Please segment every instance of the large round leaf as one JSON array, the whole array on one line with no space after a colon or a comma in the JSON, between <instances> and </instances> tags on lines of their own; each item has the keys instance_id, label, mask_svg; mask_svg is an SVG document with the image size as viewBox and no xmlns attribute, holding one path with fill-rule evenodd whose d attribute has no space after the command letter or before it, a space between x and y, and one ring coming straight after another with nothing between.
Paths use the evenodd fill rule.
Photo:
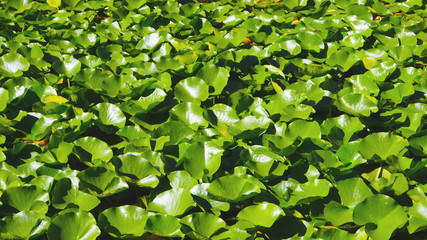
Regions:
<instances>
[{"instance_id":1,"label":"large round leaf","mask_svg":"<svg viewBox=\"0 0 427 240\"><path fill-rule=\"evenodd\" d=\"M368 197L373 196L372 192L369 188L364 182L361 178L352 178L344 180L338 182L336 187L337 187L341 200L342 204L349 207L354 207L359 203Z\"/></svg>"},{"instance_id":2,"label":"large round leaf","mask_svg":"<svg viewBox=\"0 0 427 240\"><path fill-rule=\"evenodd\" d=\"M217 199L223 201L239 202L250 198L260 193L262 188L265 188L260 182L253 177L245 174L239 175L232 174L218 178L211 183L207 190L209 194L213 195Z\"/></svg>"},{"instance_id":3,"label":"large round leaf","mask_svg":"<svg viewBox=\"0 0 427 240\"><path fill-rule=\"evenodd\" d=\"M303 49L310 50L312 50L316 52L320 52L320 50L324 49L324 43L321 37L315 33L314 32L306 31L300 31L297 36Z\"/></svg>"},{"instance_id":4,"label":"large round leaf","mask_svg":"<svg viewBox=\"0 0 427 240\"><path fill-rule=\"evenodd\" d=\"M226 223L220 218L212 214L202 212L198 212L187 216L181 219L181 223L184 225L182 229L184 233L188 236L193 239L210 239L213 235L226 226Z\"/></svg>"},{"instance_id":5,"label":"large round leaf","mask_svg":"<svg viewBox=\"0 0 427 240\"><path fill-rule=\"evenodd\" d=\"M0 235L6 239L28 239L32 237L36 237L46 231L48 226L48 222L41 219L41 215L39 213L28 211L22 211L12 216L8 216L2 219L4 225L2 225Z\"/></svg>"},{"instance_id":6,"label":"large round leaf","mask_svg":"<svg viewBox=\"0 0 427 240\"><path fill-rule=\"evenodd\" d=\"M29 69L30 65L26 58L25 58L21 55L17 53L8 53L0 57L0 72L3 76L10 77L18 77L22 75L24 71L26 71Z\"/></svg>"},{"instance_id":7,"label":"large round leaf","mask_svg":"<svg viewBox=\"0 0 427 240\"><path fill-rule=\"evenodd\" d=\"M173 216L167 215L161 215L155 214L157 215L151 215L149 216L145 225L145 230L146 230L154 234L159 236L176 237L183 237L183 234L180 229L181 229L181 225L179 219L179 218Z\"/></svg>"},{"instance_id":8,"label":"large round leaf","mask_svg":"<svg viewBox=\"0 0 427 240\"><path fill-rule=\"evenodd\" d=\"M415 232L418 232L427 229L427 198L424 196L422 200L412 206L408 212L409 218L408 232L411 234Z\"/></svg>"},{"instance_id":9,"label":"large round leaf","mask_svg":"<svg viewBox=\"0 0 427 240\"><path fill-rule=\"evenodd\" d=\"M11 172L6 170L0 170L0 190L4 191L5 190L9 188L10 188L22 185L22 181L21 180L18 176Z\"/></svg>"},{"instance_id":10,"label":"large round leaf","mask_svg":"<svg viewBox=\"0 0 427 240\"><path fill-rule=\"evenodd\" d=\"M204 176L211 176L219 169L221 162L221 157L224 150L213 142L198 142L191 145L187 150L184 156L184 167L195 179L200 179Z\"/></svg>"},{"instance_id":11,"label":"large round leaf","mask_svg":"<svg viewBox=\"0 0 427 240\"><path fill-rule=\"evenodd\" d=\"M97 115L98 117L97 122L104 125L110 125L115 126L119 128L123 128L125 126L126 118L122 111L116 106L113 104L104 102L98 104L92 108L93 110L97 111Z\"/></svg>"},{"instance_id":12,"label":"large round leaf","mask_svg":"<svg viewBox=\"0 0 427 240\"><path fill-rule=\"evenodd\" d=\"M378 133L374 133L364 138L361 142L359 146L359 151L365 159L371 159L376 155L380 157L380 158L384 160L390 156L396 155L407 146L409 145L407 140L397 135L392 135L386 132L382 132Z\"/></svg>"},{"instance_id":13,"label":"large round leaf","mask_svg":"<svg viewBox=\"0 0 427 240\"><path fill-rule=\"evenodd\" d=\"M365 231L370 237L374 239L385 240L389 239L394 231L395 230L404 226L407 221L407 214L403 209L394 199L382 194L379 194L368 197L354 208L353 217L355 223L359 225L365 225Z\"/></svg>"},{"instance_id":14,"label":"large round leaf","mask_svg":"<svg viewBox=\"0 0 427 240\"><path fill-rule=\"evenodd\" d=\"M90 167L82 171L77 175L81 181L80 182L80 188L84 189L89 193L97 195L100 197L104 197L123 191L128 188L127 183L123 181L120 177L118 177L114 171L110 169L107 165L101 163L101 165Z\"/></svg>"},{"instance_id":15,"label":"large round leaf","mask_svg":"<svg viewBox=\"0 0 427 240\"><path fill-rule=\"evenodd\" d=\"M61 212L57 215L53 217L47 233L48 240L59 240L57 239L66 240L95 240L99 236L101 232L97 225L96 226L96 221L92 214L83 210L73 209L68 209Z\"/></svg>"},{"instance_id":16,"label":"large round leaf","mask_svg":"<svg viewBox=\"0 0 427 240\"><path fill-rule=\"evenodd\" d=\"M351 93L345 95L339 99L336 103L338 109L349 114L357 116L364 116L368 117L373 112L377 112L378 110L377 104L377 100L373 97L362 94L356 93Z\"/></svg>"},{"instance_id":17,"label":"large round leaf","mask_svg":"<svg viewBox=\"0 0 427 240\"><path fill-rule=\"evenodd\" d=\"M99 214L98 219L98 226L112 236L118 238L123 238L140 237L145 231L144 229L148 216L147 212L142 208L136 206L130 205L122 205L124 206L110 208L105 210Z\"/></svg>"},{"instance_id":18,"label":"large round leaf","mask_svg":"<svg viewBox=\"0 0 427 240\"><path fill-rule=\"evenodd\" d=\"M191 102L186 102L176 105L170 112L172 116L172 117L185 123L193 129L196 130L200 127L207 127L208 123L204 118L203 115L203 110L197 103Z\"/></svg>"},{"instance_id":19,"label":"large round leaf","mask_svg":"<svg viewBox=\"0 0 427 240\"><path fill-rule=\"evenodd\" d=\"M229 71L226 68L220 67L212 63L207 63L200 69L196 76L201 79L205 81L208 85L214 87L214 92L210 94L216 95L220 94L224 88L227 84L229 75Z\"/></svg>"},{"instance_id":20,"label":"large round leaf","mask_svg":"<svg viewBox=\"0 0 427 240\"><path fill-rule=\"evenodd\" d=\"M236 219L244 220L253 224L257 226L267 227L267 228L271 227L280 215L284 215L284 211L280 207L276 205L271 203L264 202L257 205L248 206L239 212Z\"/></svg>"},{"instance_id":21,"label":"large round leaf","mask_svg":"<svg viewBox=\"0 0 427 240\"><path fill-rule=\"evenodd\" d=\"M64 209L69 206L77 205L80 209L84 210L89 211L96 207L101 201L95 196L78 190L78 185L73 184L73 181L69 178L61 178L55 185L52 191L52 205L57 209Z\"/></svg>"},{"instance_id":22,"label":"large round leaf","mask_svg":"<svg viewBox=\"0 0 427 240\"><path fill-rule=\"evenodd\" d=\"M174 90L175 96L178 100L183 101L189 101L198 100L203 101L207 99L209 95L209 90L208 86L204 81L200 79L195 77L190 77L192 78L188 78L181 81L176 85Z\"/></svg>"},{"instance_id":23,"label":"large round leaf","mask_svg":"<svg viewBox=\"0 0 427 240\"><path fill-rule=\"evenodd\" d=\"M286 160L284 158L270 151L263 146L257 145L247 147L247 148L242 151L240 155L243 160L245 160L245 164L251 169L258 175L262 178L270 176L281 176L287 168L287 166L283 164Z\"/></svg>"},{"instance_id":24,"label":"large round leaf","mask_svg":"<svg viewBox=\"0 0 427 240\"><path fill-rule=\"evenodd\" d=\"M132 152L131 152L118 156L120 160L116 167L119 172L125 174L131 178L140 179L144 178L150 175L158 175L160 174L156 168L150 163L148 159L144 158L141 154Z\"/></svg>"},{"instance_id":25,"label":"large round leaf","mask_svg":"<svg viewBox=\"0 0 427 240\"><path fill-rule=\"evenodd\" d=\"M80 71L81 67L81 62L73 57L73 56L68 55L64 57L62 61L60 60L55 61L52 66L58 73L66 75L67 77L71 77L75 75Z\"/></svg>"},{"instance_id":26,"label":"large round leaf","mask_svg":"<svg viewBox=\"0 0 427 240\"><path fill-rule=\"evenodd\" d=\"M190 175L187 171L176 171L169 173L167 177L169 180L170 184L172 187L173 188L182 188L190 190L191 189L198 184L197 180Z\"/></svg>"},{"instance_id":27,"label":"large round leaf","mask_svg":"<svg viewBox=\"0 0 427 240\"><path fill-rule=\"evenodd\" d=\"M113 153L109 146L105 142L94 137L83 137L74 141L74 151L80 159L81 161L86 162L91 162L95 164L101 162L105 162L111 159L113 155Z\"/></svg>"},{"instance_id":28,"label":"large round leaf","mask_svg":"<svg viewBox=\"0 0 427 240\"><path fill-rule=\"evenodd\" d=\"M148 208L149 211L153 211L170 215L175 216L181 215L191 208L195 206L195 203L191 194L188 189L177 188L173 188L173 189L165 191L156 196L153 201L149 203Z\"/></svg>"},{"instance_id":29,"label":"large round leaf","mask_svg":"<svg viewBox=\"0 0 427 240\"><path fill-rule=\"evenodd\" d=\"M49 202L49 194L48 192L33 185L31 186L21 186L8 188L1 196L0 199L3 204L11 207L19 211L31 211L38 212L44 214L47 212L48 208L47 202Z\"/></svg>"}]
</instances>

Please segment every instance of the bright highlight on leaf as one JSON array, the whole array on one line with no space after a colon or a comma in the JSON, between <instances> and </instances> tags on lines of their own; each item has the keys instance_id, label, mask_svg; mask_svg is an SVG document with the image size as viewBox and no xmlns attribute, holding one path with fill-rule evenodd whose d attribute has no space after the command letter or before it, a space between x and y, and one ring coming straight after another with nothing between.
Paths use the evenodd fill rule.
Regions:
<instances>
[{"instance_id":1,"label":"bright highlight on leaf","mask_svg":"<svg viewBox=\"0 0 427 240\"><path fill-rule=\"evenodd\" d=\"M47 3L51 6L55 8L58 8L61 4L61 0L47 0Z\"/></svg>"}]
</instances>

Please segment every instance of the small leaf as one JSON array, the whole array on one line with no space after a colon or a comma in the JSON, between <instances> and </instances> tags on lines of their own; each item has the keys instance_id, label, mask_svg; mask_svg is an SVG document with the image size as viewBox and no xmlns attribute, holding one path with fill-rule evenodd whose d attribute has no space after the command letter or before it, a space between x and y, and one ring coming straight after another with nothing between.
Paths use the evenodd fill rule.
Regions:
<instances>
[{"instance_id":1,"label":"small leaf","mask_svg":"<svg viewBox=\"0 0 427 240\"><path fill-rule=\"evenodd\" d=\"M45 96L44 100L46 103L53 102L60 104L62 104L68 102L68 99L65 98L61 96L55 95L50 95L46 97Z\"/></svg>"},{"instance_id":2,"label":"small leaf","mask_svg":"<svg viewBox=\"0 0 427 240\"><path fill-rule=\"evenodd\" d=\"M51 6L55 8L58 8L61 4L61 0L47 0L47 3Z\"/></svg>"}]
</instances>

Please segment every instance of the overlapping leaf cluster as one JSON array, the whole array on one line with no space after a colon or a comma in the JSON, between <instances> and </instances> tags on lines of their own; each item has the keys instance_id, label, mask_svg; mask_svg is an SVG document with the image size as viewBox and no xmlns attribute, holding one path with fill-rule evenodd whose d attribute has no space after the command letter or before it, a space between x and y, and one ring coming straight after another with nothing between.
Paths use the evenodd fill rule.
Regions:
<instances>
[{"instance_id":1,"label":"overlapping leaf cluster","mask_svg":"<svg viewBox=\"0 0 427 240\"><path fill-rule=\"evenodd\" d=\"M383 239L425 236L427 227L427 132L425 124L427 105L426 59L427 53L426 0L285 0L166 1L142 0L47 0L0 0L0 239L91 239L126 238L137 239L180 238L203 239Z\"/></svg>"}]
</instances>

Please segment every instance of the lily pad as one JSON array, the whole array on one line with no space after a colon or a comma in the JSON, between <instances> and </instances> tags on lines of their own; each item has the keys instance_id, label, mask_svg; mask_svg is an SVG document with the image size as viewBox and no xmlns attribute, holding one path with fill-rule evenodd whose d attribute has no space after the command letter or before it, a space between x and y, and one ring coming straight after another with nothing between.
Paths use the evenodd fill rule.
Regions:
<instances>
[{"instance_id":1,"label":"lily pad","mask_svg":"<svg viewBox=\"0 0 427 240\"><path fill-rule=\"evenodd\" d=\"M253 224L256 226L268 227L267 228L271 227L276 220L282 215L284 215L284 211L280 207L276 205L271 203L264 202L257 205L248 206L239 212L236 219L244 220Z\"/></svg>"},{"instance_id":2,"label":"lily pad","mask_svg":"<svg viewBox=\"0 0 427 240\"><path fill-rule=\"evenodd\" d=\"M188 190L181 188L173 188L173 189L165 191L157 195L152 202L150 202L148 206L148 210L174 216L178 216L183 214L196 205L193 198Z\"/></svg>"},{"instance_id":3,"label":"lily pad","mask_svg":"<svg viewBox=\"0 0 427 240\"><path fill-rule=\"evenodd\" d=\"M396 229L403 227L408 220L406 212L403 209L395 200L385 195L378 194L369 197L360 203L354 208L353 217L355 223L359 225L365 225L365 230L368 235L374 239L390 239L391 236Z\"/></svg>"},{"instance_id":4,"label":"lily pad","mask_svg":"<svg viewBox=\"0 0 427 240\"><path fill-rule=\"evenodd\" d=\"M88 212L83 210L73 209L68 209L62 211L52 218L51 224L48 229L47 236L49 240L59 239L66 240L95 240L99 236L101 232L97 225L96 226L96 221L92 214Z\"/></svg>"},{"instance_id":5,"label":"lily pad","mask_svg":"<svg viewBox=\"0 0 427 240\"><path fill-rule=\"evenodd\" d=\"M105 231L110 235L116 238L133 238L142 236L145 231L144 227L149 215L147 213L143 208L131 205L122 205L122 206L110 208L105 210L99 214L98 219L98 223L99 227Z\"/></svg>"},{"instance_id":6,"label":"lily pad","mask_svg":"<svg viewBox=\"0 0 427 240\"><path fill-rule=\"evenodd\" d=\"M198 213L194 213L185 217L180 220L181 224L183 224L183 232L188 236L193 239L208 239L212 238L217 234L226 226L226 223L220 218L212 214L199 212Z\"/></svg>"},{"instance_id":7,"label":"lily pad","mask_svg":"<svg viewBox=\"0 0 427 240\"><path fill-rule=\"evenodd\" d=\"M262 183L253 178L248 175L243 174L241 175L236 175L234 174L221 177L213 181L210 185L207 190L209 194L213 195L217 199L223 201L233 202L237 202L245 200L250 198L260 193L261 189L265 188Z\"/></svg>"}]
</instances>

